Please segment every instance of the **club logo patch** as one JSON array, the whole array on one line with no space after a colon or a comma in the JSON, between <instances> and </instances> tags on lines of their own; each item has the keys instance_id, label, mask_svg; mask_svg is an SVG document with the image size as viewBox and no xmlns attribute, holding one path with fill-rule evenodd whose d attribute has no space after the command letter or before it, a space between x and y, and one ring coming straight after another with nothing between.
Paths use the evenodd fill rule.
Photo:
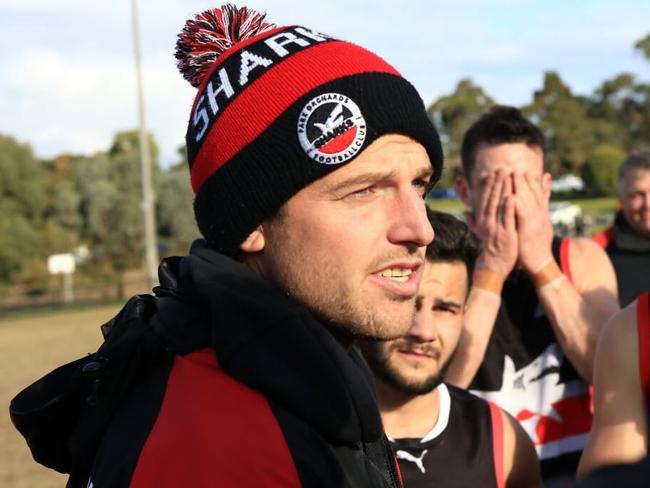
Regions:
<instances>
[{"instance_id":1,"label":"club logo patch","mask_svg":"<svg viewBox=\"0 0 650 488\"><path fill-rule=\"evenodd\" d=\"M300 114L297 127L298 137L302 148L311 159L323 164L340 164L347 161L359 152L363 145L366 135L366 122L357 104L347 96L336 93L326 93L316 96L306 104Z\"/></svg>"}]
</instances>

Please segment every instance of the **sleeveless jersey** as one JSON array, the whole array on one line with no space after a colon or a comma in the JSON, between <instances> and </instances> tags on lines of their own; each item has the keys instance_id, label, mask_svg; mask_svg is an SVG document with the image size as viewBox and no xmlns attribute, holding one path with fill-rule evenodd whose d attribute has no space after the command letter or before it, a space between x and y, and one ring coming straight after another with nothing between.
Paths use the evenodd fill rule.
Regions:
<instances>
[{"instance_id":1,"label":"sleeveless jersey","mask_svg":"<svg viewBox=\"0 0 650 488\"><path fill-rule=\"evenodd\" d=\"M650 292L644 292L638 297L636 308L637 326L639 354L639 371L643 395L646 400L646 404L650 405Z\"/></svg>"},{"instance_id":2,"label":"sleeveless jersey","mask_svg":"<svg viewBox=\"0 0 650 488\"><path fill-rule=\"evenodd\" d=\"M483 362L470 386L472 393L497 404L517 419L531 438L541 462L542 475L544 482L559 477L573 477L592 422L590 395L588 387L565 356L556 339L552 327L541 306L533 283L523 270L514 270L506 280L502 294L502 302ZM571 279L569 263L569 239L555 238L553 242L553 255L567 278Z\"/></svg>"},{"instance_id":3,"label":"sleeveless jersey","mask_svg":"<svg viewBox=\"0 0 650 488\"><path fill-rule=\"evenodd\" d=\"M431 432L421 439L401 439L391 440L400 468L405 487L416 488L463 488L472 486L484 488L503 487L502 419L500 411L495 405L484 401L468 392L443 383L439 385L440 405L438 420Z\"/></svg>"}]
</instances>

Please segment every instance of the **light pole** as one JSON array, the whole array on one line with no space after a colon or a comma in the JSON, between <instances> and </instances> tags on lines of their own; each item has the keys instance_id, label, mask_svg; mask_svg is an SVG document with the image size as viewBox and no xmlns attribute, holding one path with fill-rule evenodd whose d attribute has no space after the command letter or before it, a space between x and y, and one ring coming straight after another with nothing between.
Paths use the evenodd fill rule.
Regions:
<instances>
[{"instance_id":1,"label":"light pole","mask_svg":"<svg viewBox=\"0 0 650 488\"><path fill-rule=\"evenodd\" d=\"M141 62L141 56L138 18L136 0L131 0L133 44L137 84L138 114L139 124L139 142L141 169L142 191L143 195L142 206L144 219L145 257L146 270L149 283L151 287L158 284L157 270L158 260L156 229L154 208L155 196L152 186L150 149L146 132Z\"/></svg>"}]
</instances>

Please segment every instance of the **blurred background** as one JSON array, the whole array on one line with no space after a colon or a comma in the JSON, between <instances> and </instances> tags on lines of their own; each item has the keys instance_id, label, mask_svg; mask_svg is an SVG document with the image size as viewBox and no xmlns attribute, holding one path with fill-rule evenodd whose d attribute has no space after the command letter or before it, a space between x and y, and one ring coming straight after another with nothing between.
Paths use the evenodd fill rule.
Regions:
<instances>
[{"instance_id":1,"label":"blurred background","mask_svg":"<svg viewBox=\"0 0 650 488\"><path fill-rule=\"evenodd\" d=\"M2 0L0 7L0 180L0 404L5 405L20 389L55 366L99 347L99 325L111 318L125 298L151 289L147 270L144 209L150 208L155 222L149 242L158 256L186 253L189 244L198 234L192 212L192 198L183 141L194 90L177 72L173 55L175 39L187 18L218 3L194 0L88 2L84 0ZM546 133L548 145L547 165L555 180L551 216L559 233L590 235L609 224L616 206L617 169L629 149L650 143L650 3L645 0L580 1L540 0L449 1L297 2L270 0L246 2L247 6L266 11L270 21L281 25L300 24L358 43L384 56L417 86L442 137L446 154L446 173L428 201L432 207L460 214L463 208L452 187L459 168L459 146L465 129L492 104L519 106ZM5 415L0 417L0 487L64 486L65 478L38 467ZM141 163L145 152L150 156L152 197L143 197ZM139 96L135 51L141 53L141 100ZM133 30L135 4L139 31Z\"/></svg>"}]
</instances>

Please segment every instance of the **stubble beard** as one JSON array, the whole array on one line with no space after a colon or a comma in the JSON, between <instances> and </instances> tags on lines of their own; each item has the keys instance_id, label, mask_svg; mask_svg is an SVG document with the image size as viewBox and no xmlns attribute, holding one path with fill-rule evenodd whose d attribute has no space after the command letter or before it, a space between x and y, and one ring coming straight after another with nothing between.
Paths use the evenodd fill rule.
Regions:
<instances>
[{"instance_id":1,"label":"stubble beard","mask_svg":"<svg viewBox=\"0 0 650 488\"><path fill-rule=\"evenodd\" d=\"M391 353L394 353L399 348L393 344L388 350L384 349L378 344L369 344L362 348L364 357L373 373L382 383L391 388L404 393L410 396L417 396L427 394L431 392L441 384L453 358L453 354L447 358L437 371L428 375L422 379L417 379L409 378L407 374L401 372L391 359ZM436 349L431 348L431 353L435 359L440 359L441 353Z\"/></svg>"},{"instance_id":2,"label":"stubble beard","mask_svg":"<svg viewBox=\"0 0 650 488\"><path fill-rule=\"evenodd\" d=\"M647 238L650 238L650 219L648 216L646 211L642 210L637 212L635 217L630 225L637 233ZM626 220L630 221L626 215Z\"/></svg>"},{"instance_id":3,"label":"stubble beard","mask_svg":"<svg viewBox=\"0 0 650 488\"><path fill-rule=\"evenodd\" d=\"M313 269L306 273L292 273L289 268L279 263L271 265L273 278L277 285L289 298L302 304L324 324L338 334L351 339L378 339L385 340L394 339L404 334L413 322L415 314L414 298L397 297L391 300L405 312L398 313L404 317L396 317L397 313L386 312L381 304L373 307L372 300L364 300L363 293L342 283L329 281L327 277ZM396 328L394 324L403 324L403 327Z\"/></svg>"},{"instance_id":4,"label":"stubble beard","mask_svg":"<svg viewBox=\"0 0 650 488\"><path fill-rule=\"evenodd\" d=\"M364 297L363 290L354 288L350 283L331 279L331 270L338 269L334 263L322 263L317 266L302 267L298 270L290 265L300 258L290 249L277 249L272 258L267 260L266 266L268 278L291 299L302 304L325 325L337 334L352 339L374 339L389 340L402 336L412 324L415 316L415 297L386 297L376 303L369 297Z\"/></svg>"}]
</instances>

